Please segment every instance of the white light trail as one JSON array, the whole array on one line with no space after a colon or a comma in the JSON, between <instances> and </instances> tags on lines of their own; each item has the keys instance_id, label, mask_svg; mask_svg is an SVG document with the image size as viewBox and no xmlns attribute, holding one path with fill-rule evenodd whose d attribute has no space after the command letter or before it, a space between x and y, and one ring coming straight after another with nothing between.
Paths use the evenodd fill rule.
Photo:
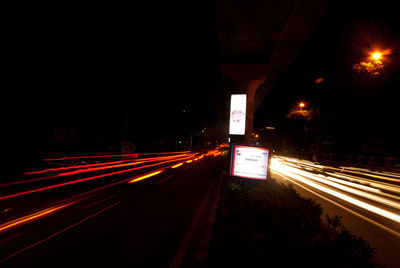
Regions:
<instances>
[{"instance_id":1,"label":"white light trail","mask_svg":"<svg viewBox=\"0 0 400 268\"><path fill-rule=\"evenodd\" d=\"M339 184L317 176L305 171L294 168L282 163L275 159L271 159L271 169L275 172L279 174L283 174L294 179L314 188L334 196L359 207L367 210L399 223L400 223L400 215L391 212L385 209L383 209L342 193L336 190L334 190L315 182L316 181L336 188L345 191L365 197L373 200L377 202L392 206L400 209L400 204L396 202L367 193L345 186Z\"/></svg>"}]
</instances>

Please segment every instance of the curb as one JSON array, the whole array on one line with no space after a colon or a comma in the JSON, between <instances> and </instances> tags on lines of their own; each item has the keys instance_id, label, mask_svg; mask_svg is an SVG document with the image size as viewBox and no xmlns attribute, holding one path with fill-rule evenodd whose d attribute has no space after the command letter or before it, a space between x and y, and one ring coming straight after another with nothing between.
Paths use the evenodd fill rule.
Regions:
<instances>
[{"instance_id":1,"label":"curb","mask_svg":"<svg viewBox=\"0 0 400 268\"><path fill-rule=\"evenodd\" d=\"M223 179L226 175L226 171L222 170L217 180L212 182L200 204L184 237L170 265L170 268L189 267L205 267L208 255L208 248L211 240L214 227Z\"/></svg>"}]
</instances>

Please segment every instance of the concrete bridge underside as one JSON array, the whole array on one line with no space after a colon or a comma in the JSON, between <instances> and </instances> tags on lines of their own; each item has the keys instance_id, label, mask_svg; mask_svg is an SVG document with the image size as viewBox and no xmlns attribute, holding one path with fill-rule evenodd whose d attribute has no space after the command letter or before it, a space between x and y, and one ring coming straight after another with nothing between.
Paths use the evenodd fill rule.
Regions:
<instances>
[{"instance_id":1,"label":"concrete bridge underside","mask_svg":"<svg viewBox=\"0 0 400 268\"><path fill-rule=\"evenodd\" d=\"M246 130L245 138L237 137L238 141L250 143L253 129L254 112L264 100L270 90L274 87L297 55L310 34L329 5L330 0L239 0L235 1L227 0L217 0L216 26L219 50L218 54L219 66L221 72L227 105L231 94L236 93L247 93ZM229 105L226 106L226 113L229 118Z\"/></svg>"}]
</instances>

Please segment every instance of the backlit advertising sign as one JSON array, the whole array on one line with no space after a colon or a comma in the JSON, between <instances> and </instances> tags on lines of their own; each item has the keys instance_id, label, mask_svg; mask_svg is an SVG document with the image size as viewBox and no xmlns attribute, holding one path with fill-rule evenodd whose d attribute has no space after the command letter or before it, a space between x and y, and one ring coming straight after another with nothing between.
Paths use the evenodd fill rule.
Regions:
<instances>
[{"instance_id":1,"label":"backlit advertising sign","mask_svg":"<svg viewBox=\"0 0 400 268\"><path fill-rule=\"evenodd\" d=\"M251 146L237 145L233 145L231 151L230 174L231 176L238 177L248 178L262 180L266 180L269 175L269 169L270 151L268 148Z\"/></svg>"},{"instance_id":2,"label":"backlit advertising sign","mask_svg":"<svg viewBox=\"0 0 400 268\"><path fill-rule=\"evenodd\" d=\"M231 96L230 115L229 134L232 135L245 135L246 112L246 107L247 95L245 94L232 94Z\"/></svg>"}]
</instances>

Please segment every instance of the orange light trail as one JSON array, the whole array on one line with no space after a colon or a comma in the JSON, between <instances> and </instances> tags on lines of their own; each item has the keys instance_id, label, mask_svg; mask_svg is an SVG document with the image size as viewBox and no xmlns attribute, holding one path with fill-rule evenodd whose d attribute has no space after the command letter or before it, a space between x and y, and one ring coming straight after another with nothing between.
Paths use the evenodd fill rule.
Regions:
<instances>
[{"instance_id":1,"label":"orange light trail","mask_svg":"<svg viewBox=\"0 0 400 268\"><path fill-rule=\"evenodd\" d=\"M172 168L176 168L183 165L185 163L180 163L178 164L177 164L171 167Z\"/></svg>"},{"instance_id":2,"label":"orange light trail","mask_svg":"<svg viewBox=\"0 0 400 268\"><path fill-rule=\"evenodd\" d=\"M34 193L38 192L55 188L61 187L78 183L92 180L105 177L108 176L120 174L137 170L155 166L186 159L191 158L189 157L184 157L180 159L176 159L168 160L162 162L144 166L137 167L129 169L118 171L108 173L89 177L67 182L57 184L35 189L25 191L17 193L4 196L0 196L0 200L3 200L28 194Z\"/></svg>"},{"instance_id":3,"label":"orange light trail","mask_svg":"<svg viewBox=\"0 0 400 268\"><path fill-rule=\"evenodd\" d=\"M110 209L114 207L119 204L120 204L120 201L117 202L91 215L67 227L57 232L56 232L49 236L20 250L17 251L7 257L0 260L0 264L23 252L48 240L68 230L73 228L86 221Z\"/></svg>"},{"instance_id":4,"label":"orange light trail","mask_svg":"<svg viewBox=\"0 0 400 268\"><path fill-rule=\"evenodd\" d=\"M193 160L190 160L186 161L186 163L190 163L194 161Z\"/></svg>"},{"instance_id":5,"label":"orange light trail","mask_svg":"<svg viewBox=\"0 0 400 268\"><path fill-rule=\"evenodd\" d=\"M168 152L150 153L146 153L136 154L138 153L130 154L124 154L112 155L108 155L88 156L73 156L65 157L50 159L42 159L45 161L60 161L74 159L82 159L99 158L103 158L122 157L131 157L136 158L140 155L150 155L169 154L179 154L188 153L191 151L181 151L177 152Z\"/></svg>"},{"instance_id":6,"label":"orange light trail","mask_svg":"<svg viewBox=\"0 0 400 268\"><path fill-rule=\"evenodd\" d=\"M17 181L1 184L0 183L0 188L6 187L19 184L36 182L38 181L62 177L62 176L75 175L75 174L101 170L121 167L135 165L147 162L152 162L164 160L172 160L176 159L179 160L183 157L191 154L184 154L182 155L174 156L170 156L156 157L143 159L139 162L137 162L141 159L136 159L128 163L116 165L108 165L115 163L128 162L126 161L118 161L114 162L102 163L90 165L82 165L78 166L64 167L56 169L52 169L51 171L62 170L74 169L78 169L78 170L75 171L65 172L54 175L43 177L32 179ZM93 166L98 166L102 166L95 168L89 168ZM79 167L83 167L85 168L79 169Z\"/></svg>"},{"instance_id":7,"label":"orange light trail","mask_svg":"<svg viewBox=\"0 0 400 268\"><path fill-rule=\"evenodd\" d=\"M133 179L128 182L129 183L133 183L138 181L143 180L150 177L154 176L164 171L165 170L161 170L157 171L150 173L147 174Z\"/></svg>"},{"instance_id":8,"label":"orange light trail","mask_svg":"<svg viewBox=\"0 0 400 268\"><path fill-rule=\"evenodd\" d=\"M66 204L57 206L54 206L37 212L5 223L0 225L0 232L6 231L7 230L11 228L37 219L53 213L57 211L73 204L77 202L77 201Z\"/></svg>"},{"instance_id":9,"label":"orange light trail","mask_svg":"<svg viewBox=\"0 0 400 268\"><path fill-rule=\"evenodd\" d=\"M74 197L75 201L60 205L50 207L28 215L7 222L0 225L0 232L6 231L14 227L19 226L24 224L41 218L51 214L62 209L80 201L83 199L76 200L76 197L83 195L81 194ZM8 196L0 197L0 200L5 199L12 197L30 193L58 187L92 179L130 171L135 170L142 168L160 165L165 163L177 161L177 159L173 158L175 159L164 161L165 162L144 166L146 167L139 167L127 170L114 172L106 174L91 177L69 182L59 184L45 187ZM130 183L134 183L148 178L159 174L169 168L175 168L183 165L185 162L180 163L171 165L155 171L133 178L126 179L104 186L97 188L83 194L87 196L87 194L119 184L126 182ZM190 157L185 157L179 160L188 159ZM188 160L189 162L194 161L192 160Z\"/></svg>"}]
</instances>

